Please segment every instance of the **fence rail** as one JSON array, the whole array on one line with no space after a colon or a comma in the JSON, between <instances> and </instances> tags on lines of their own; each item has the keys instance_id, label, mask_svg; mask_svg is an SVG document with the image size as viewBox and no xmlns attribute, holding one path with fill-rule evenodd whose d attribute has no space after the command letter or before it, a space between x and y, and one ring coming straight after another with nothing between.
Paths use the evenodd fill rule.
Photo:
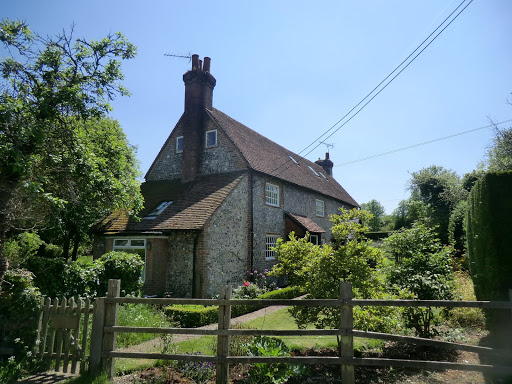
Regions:
<instances>
[{"instance_id":1,"label":"fence rail","mask_svg":"<svg viewBox=\"0 0 512 384\"><path fill-rule=\"evenodd\" d=\"M335 364L341 367L342 383L347 384L354 384L354 366L381 366L429 369L447 369L469 371L512 373L512 367L481 364L465 364L448 362L374 358L356 358L353 354L353 337L360 337L395 341L442 347L479 353L510 355L509 352L485 347L412 337L354 330L353 325L353 306L437 307L463 307L503 309L512 309L512 290L511 301L494 302L482 301L397 300L369 300L352 298L352 287L350 283L341 283L339 299L303 300L280 299L276 300L231 300L231 287L225 287L218 299L170 299L148 298L119 298L120 280L109 280L109 293L106 298L97 299L95 306L90 367L93 375L105 370L112 377L115 358L136 358L193 361L203 361L217 363L216 383L221 384L228 383L228 372L229 364L238 363L270 363ZM340 325L338 329L286 330L258 330L230 329L230 312L233 305L335 306L340 308ZM117 325L117 309L120 303L134 303L152 305L193 304L219 306L219 316L218 329L213 330L186 328L126 327ZM340 340L340 355L336 357L279 357L229 356L229 347L230 337L235 335L304 336L337 336ZM192 355L115 351L115 334L127 332L136 333L213 335L218 337L217 355Z\"/></svg>"}]
</instances>

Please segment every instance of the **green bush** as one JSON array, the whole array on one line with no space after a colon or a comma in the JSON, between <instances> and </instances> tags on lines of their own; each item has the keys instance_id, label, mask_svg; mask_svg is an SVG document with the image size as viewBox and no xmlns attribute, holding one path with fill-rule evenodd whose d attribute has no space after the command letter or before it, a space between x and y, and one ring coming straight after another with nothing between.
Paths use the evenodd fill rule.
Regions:
<instances>
[{"instance_id":1,"label":"green bush","mask_svg":"<svg viewBox=\"0 0 512 384\"><path fill-rule=\"evenodd\" d=\"M23 370L27 368L32 367L35 362L31 356L31 351L34 347L36 342L36 333L40 310L41 302L41 295L37 288L33 284L32 274L28 271L19 269L15 270L10 269L6 272L2 286L2 294L0 297L0 345L8 347L14 348L14 356L6 356L0 359L0 382L4 383L15 382L21 375Z\"/></svg>"},{"instance_id":2,"label":"green bush","mask_svg":"<svg viewBox=\"0 0 512 384\"><path fill-rule=\"evenodd\" d=\"M219 322L218 321L218 306L210 306L206 307L193 305L174 305L164 308L164 312L170 320L177 323L184 328L192 328Z\"/></svg>"},{"instance_id":3,"label":"green bush","mask_svg":"<svg viewBox=\"0 0 512 384\"><path fill-rule=\"evenodd\" d=\"M293 376L305 374L307 369L302 365L282 363L253 363L249 371L249 383L260 384L272 383L270 384L284 383ZM289 350L285 344L281 339L264 336L256 336L247 347L250 356L261 356L267 357L285 356L290 356Z\"/></svg>"},{"instance_id":4,"label":"green bush","mask_svg":"<svg viewBox=\"0 0 512 384\"><path fill-rule=\"evenodd\" d=\"M488 173L474 185L468 199L467 224L466 232L471 275L474 283L477 300L509 301L508 291L512 286L512 248L510 244L510 228L512 228L512 172L501 172L499 173ZM505 310L485 310L487 324L497 341L507 343L507 338L512 337L510 325L510 312Z\"/></svg>"},{"instance_id":5,"label":"green bush","mask_svg":"<svg viewBox=\"0 0 512 384\"><path fill-rule=\"evenodd\" d=\"M206 307L198 305L174 305L163 308L168 318L177 323L184 328L189 328L202 326L218 322L218 306L210 306ZM290 286L282 289L267 292L255 298L257 299L291 299L303 294L299 287ZM231 308L232 317L236 317L262 308L262 306L254 305L236 305Z\"/></svg>"},{"instance_id":6,"label":"green bush","mask_svg":"<svg viewBox=\"0 0 512 384\"><path fill-rule=\"evenodd\" d=\"M142 271L144 266L144 262L137 254L122 252L109 252L93 263L101 264L102 268L98 268L98 275L99 283L97 291L99 295L103 296L108 290L108 279L121 279L121 295L139 295L142 287Z\"/></svg>"},{"instance_id":7,"label":"green bush","mask_svg":"<svg viewBox=\"0 0 512 384\"><path fill-rule=\"evenodd\" d=\"M58 259L49 259L36 256L32 256L26 260L23 266L34 274L34 283L39 289L44 296L51 297L62 297L66 291L66 283L65 279L67 264L64 259L56 258Z\"/></svg>"}]
</instances>

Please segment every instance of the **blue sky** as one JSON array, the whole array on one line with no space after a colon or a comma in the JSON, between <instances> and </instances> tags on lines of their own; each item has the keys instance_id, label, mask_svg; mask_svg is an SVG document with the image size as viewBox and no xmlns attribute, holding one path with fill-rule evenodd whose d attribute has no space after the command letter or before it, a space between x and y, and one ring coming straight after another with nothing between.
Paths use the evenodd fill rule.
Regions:
<instances>
[{"instance_id":1,"label":"blue sky","mask_svg":"<svg viewBox=\"0 0 512 384\"><path fill-rule=\"evenodd\" d=\"M187 55L191 53L212 57L211 71L217 80L213 102L215 107L276 142L297 153L312 143L346 114L419 45L462 2L433 0L287 1L123 1L17 0L0 3L1 18L24 19L36 33L53 35L75 24L75 36L98 40L110 32L122 31L138 48L137 58L123 64L126 85L132 93L132 97L116 99L112 116L119 120L131 144L137 146L142 173L146 172L183 111L184 91L182 76L191 66L187 60L167 57L163 54ZM407 184L411 173L432 165L439 165L463 175L477 167L493 137L493 129L486 129L364 161L343 165L348 162L485 126L491 122L512 119L512 74L512 2L508 0L475 0L416 60L354 118L328 139L330 156L335 165L334 176L360 204L375 198L391 213L400 200L408 197ZM321 145L306 156L312 161L325 156L326 146Z\"/></svg>"}]
</instances>

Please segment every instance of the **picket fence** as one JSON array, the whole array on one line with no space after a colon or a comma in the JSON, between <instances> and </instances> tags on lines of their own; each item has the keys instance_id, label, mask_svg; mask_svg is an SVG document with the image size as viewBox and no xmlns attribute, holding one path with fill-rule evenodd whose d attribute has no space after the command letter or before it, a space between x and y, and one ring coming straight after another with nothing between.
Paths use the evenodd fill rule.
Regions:
<instances>
[{"instance_id":1,"label":"picket fence","mask_svg":"<svg viewBox=\"0 0 512 384\"><path fill-rule=\"evenodd\" d=\"M90 371L93 376L106 371L111 378L114 373L114 363L116 358L135 358L211 362L216 364L216 384L228 384L229 364L241 363L335 364L340 366L343 384L354 384L354 369L355 365L420 368L429 370L442 369L488 372L500 372L512 374L512 367L480 364L467 364L447 362L354 357L353 337L360 337L435 346L484 354L506 356L508 352L486 347L372 332L366 332L353 329L353 306L443 307L470 307L512 310L512 289L510 293L511 301L494 302L482 301L395 300L373 300L353 299L351 283L341 283L339 299L306 300L231 300L231 287L225 287L218 299L129 298L120 297L120 280L110 280L107 297L95 299L91 339ZM338 329L272 330L230 329L231 309L232 305L253 305L270 306L274 305L297 306L335 306L340 308L340 325ZM128 327L117 325L118 305L125 303L133 303L151 305L193 304L200 305L219 305L218 329L212 330L185 328ZM299 356L283 357L229 356L230 337L235 335L302 336L340 336L341 348L339 357L303 357ZM217 336L217 355L194 355L130 352L116 350L116 334L124 332L139 333L208 335Z\"/></svg>"}]
</instances>

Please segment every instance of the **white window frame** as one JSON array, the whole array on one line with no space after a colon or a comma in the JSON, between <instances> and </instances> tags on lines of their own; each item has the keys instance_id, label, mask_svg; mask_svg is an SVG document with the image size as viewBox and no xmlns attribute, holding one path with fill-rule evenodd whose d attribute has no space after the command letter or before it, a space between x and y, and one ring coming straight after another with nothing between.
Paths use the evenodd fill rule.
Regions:
<instances>
[{"instance_id":1,"label":"white window frame","mask_svg":"<svg viewBox=\"0 0 512 384\"><path fill-rule=\"evenodd\" d=\"M320 245L319 236L320 235L310 235L310 242L315 245Z\"/></svg>"},{"instance_id":2,"label":"white window frame","mask_svg":"<svg viewBox=\"0 0 512 384\"><path fill-rule=\"evenodd\" d=\"M145 238L113 238L112 249L114 251L119 251L139 254L136 252L128 252L131 250L144 250L144 259L143 257L144 264L141 278L143 282L145 282L146 268L146 247L147 243ZM142 241L144 245L132 245L132 241ZM128 241L127 245L115 245L119 241Z\"/></svg>"},{"instance_id":3,"label":"white window frame","mask_svg":"<svg viewBox=\"0 0 512 384\"><path fill-rule=\"evenodd\" d=\"M183 151L183 136L178 136L176 139L176 153L182 153ZM181 140L181 149L178 147L180 146L179 144Z\"/></svg>"},{"instance_id":4,"label":"white window frame","mask_svg":"<svg viewBox=\"0 0 512 384\"><path fill-rule=\"evenodd\" d=\"M217 130L207 130L205 134L205 147L208 148L216 147L217 145L218 139ZM215 140L214 144L209 145L208 142L208 135L212 133L216 134L215 135Z\"/></svg>"},{"instance_id":5,"label":"white window frame","mask_svg":"<svg viewBox=\"0 0 512 384\"><path fill-rule=\"evenodd\" d=\"M265 202L266 204L271 206L278 207L280 206L280 189L278 185L273 184L269 183L265 183Z\"/></svg>"},{"instance_id":6,"label":"white window frame","mask_svg":"<svg viewBox=\"0 0 512 384\"><path fill-rule=\"evenodd\" d=\"M271 249L272 248L276 246L277 240L281 237L278 235L270 234L266 234L265 237L265 261L274 260L276 255L276 251Z\"/></svg>"},{"instance_id":7,"label":"white window frame","mask_svg":"<svg viewBox=\"0 0 512 384\"><path fill-rule=\"evenodd\" d=\"M316 199L315 202L315 208L316 216L321 217L325 217L325 204L323 200Z\"/></svg>"},{"instance_id":8,"label":"white window frame","mask_svg":"<svg viewBox=\"0 0 512 384\"><path fill-rule=\"evenodd\" d=\"M152 211L146 215L143 219L147 219L151 220L154 219L162 213L167 207L173 203L173 201L163 201Z\"/></svg>"}]
</instances>

